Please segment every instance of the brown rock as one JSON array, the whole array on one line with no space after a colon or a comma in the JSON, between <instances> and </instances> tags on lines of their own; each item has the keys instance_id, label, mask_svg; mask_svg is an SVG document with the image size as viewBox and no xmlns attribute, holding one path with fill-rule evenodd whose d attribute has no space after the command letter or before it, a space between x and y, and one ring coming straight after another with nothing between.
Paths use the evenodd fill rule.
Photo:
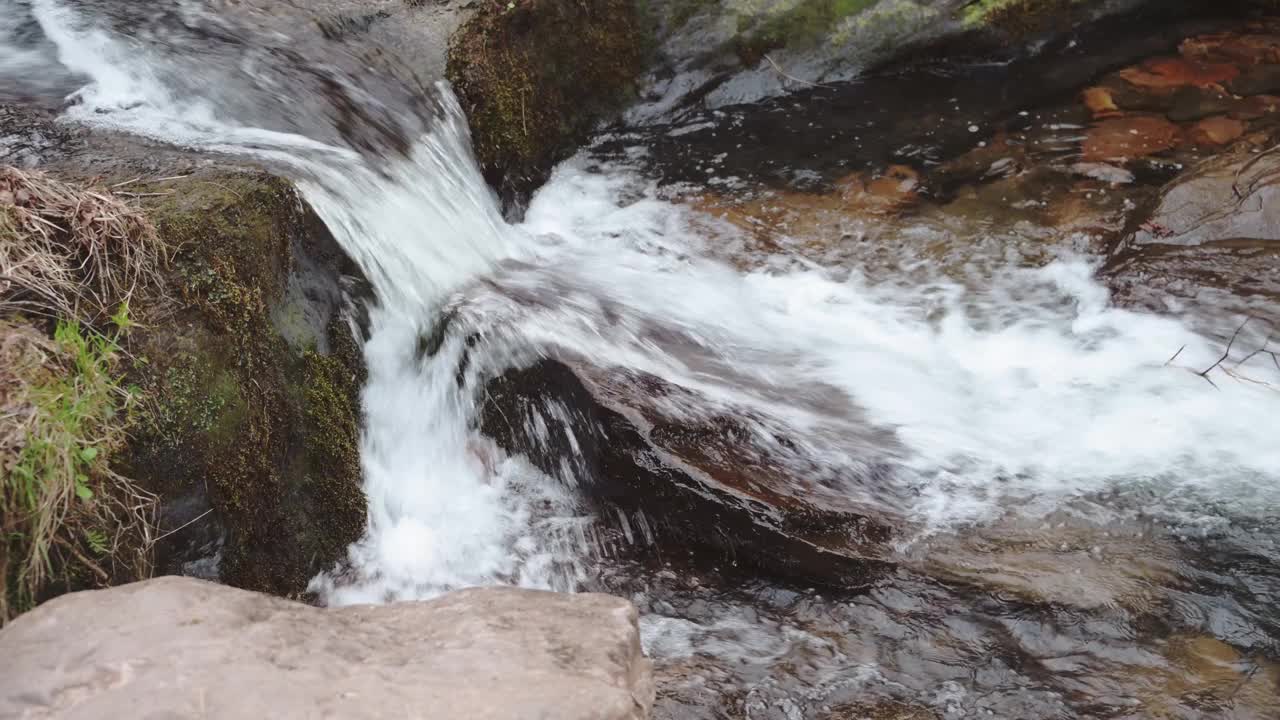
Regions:
<instances>
[{"instance_id":1,"label":"brown rock","mask_svg":"<svg viewBox=\"0 0 1280 720\"><path fill-rule=\"evenodd\" d=\"M1280 171L1280 159L1273 154L1226 156L1207 161L1169 186L1147 224L1163 230L1157 233L1143 228L1133 238L1134 244L1199 245L1213 241L1251 238L1275 243L1280 240L1280 183L1274 181Z\"/></svg>"},{"instance_id":2,"label":"brown rock","mask_svg":"<svg viewBox=\"0 0 1280 720\"><path fill-rule=\"evenodd\" d=\"M1231 113L1239 109L1246 101L1219 89L1188 86L1176 89L1169 98L1171 103L1163 114L1170 120L1178 123L1195 122L1211 116Z\"/></svg>"},{"instance_id":3,"label":"brown rock","mask_svg":"<svg viewBox=\"0 0 1280 720\"><path fill-rule=\"evenodd\" d=\"M1178 57L1149 59L1138 67L1127 68L1117 73L1121 78L1138 87L1154 90L1166 90L1184 86L1206 87L1230 81L1241 73L1236 66L1224 63L1207 63Z\"/></svg>"},{"instance_id":4,"label":"brown rock","mask_svg":"<svg viewBox=\"0 0 1280 720\"><path fill-rule=\"evenodd\" d=\"M823 709L817 720L935 720L939 716L927 707L911 705L891 700L883 700L875 702L843 704Z\"/></svg>"},{"instance_id":5,"label":"brown rock","mask_svg":"<svg viewBox=\"0 0 1280 720\"><path fill-rule=\"evenodd\" d=\"M1280 65L1257 65L1249 68L1243 73L1229 82L1226 87L1232 92L1244 96L1272 94L1280 93Z\"/></svg>"},{"instance_id":6,"label":"brown rock","mask_svg":"<svg viewBox=\"0 0 1280 720\"><path fill-rule=\"evenodd\" d=\"M1190 139L1197 144L1208 145L1225 145L1237 139L1243 135L1247 126L1240 120L1224 116L1207 118L1195 124L1190 131Z\"/></svg>"},{"instance_id":7,"label":"brown rock","mask_svg":"<svg viewBox=\"0 0 1280 720\"><path fill-rule=\"evenodd\" d=\"M866 194L875 199L894 205L906 202L915 197L915 190L919 184L919 173L910 167L902 165L890 165L882 175L872 180L866 184Z\"/></svg>"},{"instance_id":8,"label":"brown rock","mask_svg":"<svg viewBox=\"0 0 1280 720\"><path fill-rule=\"evenodd\" d=\"M1110 90L1103 87L1092 87L1085 90L1082 95L1082 100L1095 118L1111 117L1120 114L1120 109L1115 103Z\"/></svg>"},{"instance_id":9,"label":"brown rock","mask_svg":"<svg viewBox=\"0 0 1280 720\"><path fill-rule=\"evenodd\" d=\"M894 513L902 491L889 480L897 441L892 432L870 423L848 397L826 385L771 388L746 375L734 380L763 393L785 392L788 401L824 417L823 424L800 431L741 406L717 404L704 394L644 372L591 364L554 349L563 359L544 359L524 369L509 371L488 383L480 430L509 452L524 454L543 471L576 483L586 500L596 506L600 524L614 523L630 551L668 561L674 557L711 570L731 563L784 578L831 587L862 587L888 566L884 545L907 521ZM678 335L679 329L656 327L651 336L678 354L697 345ZM814 456L851 458L847 464L826 467L812 461ZM549 402L564 408L565 412L543 413ZM688 354L689 363L718 362Z\"/></svg>"},{"instance_id":10,"label":"brown rock","mask_svg":"<svg viewBox=\"0 0 1280 720\"><path fill-rule=\"evenodd\" d=\"M777 253L779 238L802 239L803 246L816 250L826 248L848 236L861 235L867 224L885 215L897 212L917 200L921 177L918 171L906 165L891 165L879 175L868 179L863 173L852 173L834 182L833 193L815 193L786 190L771 191L746 198L734 198L707 193L689 197L688 203L701 212L733 224L747 233L756 250ZM736 256L728 259L736 265L749 258ZM792 244L790 252L798 248Z\"/></svg>"},{"instance_id":11,"label":"brown rock","mask_svg":"<svg viewBox=\"0 0 1280 720\"><path fill-rule=\"evenodd\" d=\"M1252 120L1257 119L1280 112L1280 97L1269 95L1257 95L1245 99L1231 114L1235 118L1243 120Z\"/></svg>"},{"instance_id":12,"label":"brown rock","mask_svg":"<svg viewBox=\"0 0 1280 720\"><path fill-rule=\"evenodd\" d=\"M952 534L940 534L911 549L903 564L916 566L933 577L978 586L1005 596L1016 596L1033 603L1046 603L1083 609L1122 607L1137 611L1150 611L1160 606L1162 589L1175 581L1178 559L1176 544L1153 533L1151 528L1141 523L1115 523L1102 528L1064 513L1049 524L1039 519L1034 522L1010 515L983 526L959 530Z\"/></svg>"},{"instance_id":13,"label":"brown rock","mask_svg":"<svg viewBox=\"0 0 1280 720\"><path fill-rule=\"evenodd\" d=\"M1128 116L1104 120L1094 125L1089 131L1083 143L1083 160L1090 163L1127 160L1146 156L1174 147L1182 137L1178 126L1160 116Z\"/></svg>"},{"instance_id":14,"label":"brown rock","mask_svg":"<svg viewBox=\"0 0 1280 720\"><path fill-rule=\"evenodd\" d=\"M1268 34L1241 34L1226 32L1195 37L1183 41L1179 48L1180 53L1188 59L1204 62L1225 62L1245 64L1280 63L1280 37Z\"/></svg>"},{"instance_id":15,"label":"brown rock","mask_svg":"<svg viewBox=\"0 0 1280 720\"><path fill-rule=\"evenodd\" d=\"M285 719L424 717L508 720L540 718L641 720L648 717L654 694L650 663L641 652L635 608L624 599L598 594L572 595L504 588L467 589L429 602L324 609L189 578L166 577L105 590L77 593L58 598L17 619L0 633L0 654L5 663L0 679L0 717L101 720L105 718L240 719L266 717Z\"/></svg>"},{"instance_id":16,"label":"brown rock","mask_svg":"<svg viewBox=\"0 0 1280 720\"><path fill-rule=\"evenodd\" d=\"M1166 187L1158 204L1135 233L1120 245L1101 273L1118 303L1165 311L1170 308L1170 298L1175 298L1181 312L1206 302L1215 313L1256 316L1260 322L1280 323L1280 184L1273 179L1280 176L1280 158L1274 154L1228 153L1203 162Z\"/></svg>"}]
</instances>

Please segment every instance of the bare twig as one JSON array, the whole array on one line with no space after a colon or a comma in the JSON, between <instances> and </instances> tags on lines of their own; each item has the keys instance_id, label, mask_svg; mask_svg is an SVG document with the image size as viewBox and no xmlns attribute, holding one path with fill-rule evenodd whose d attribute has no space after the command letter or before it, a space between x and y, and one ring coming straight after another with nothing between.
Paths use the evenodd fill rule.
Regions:
<instances>
[{"instance_id":1,"label":"bare twig","mask_svg":"<svg viewBox=\"0 0 1280 720\"><path fill-rule=\"evenodd\" d=\"M168 531L162 534L150 542L157 543L167 537L182 530L191 525L197 522L213 512L213 508L211 508L198 516L178 527Z\"/></svg>"},{"instance_id":2,"label":"bare twig","mask_svg":"<svg viewBox=\"0 0 1280 720\"><path fill-rule=\"evenodd\" d=\"M1249 314L1234 331L1226 347L1222 356L1205 370L1195 373L1203 378L1216 388L1218 386L1208 377L1208 373L1220 366L1223 362L1227 360L1234 344L1239 335L1244 328L1254 317Z\"/></svg>"},{"instance_id":3,"label":"bare twig","mask_svg":"<svg viewBox=\"0 0 1280 720\"><path fill-rule=\"evenodd\" d=\"M1280 145L1276 145L1259 153L1241 166L1237 171L1233 180L1232 189L1238 200L1243 200L1245 196L1239 191L1239 181L1241 176L1264 158L1280 149ZM1251 190L1256 183L1251 183Z\"/></svg>"},{"instance_id":4,"label":"bare twig","mask_svg":"<svg viewBox=\"0 0 1280 720\"><path fill-rule=\"evenodd\" d=\"M1254 357L1260 354L1270 356L1279 371L1280 369L1280 355L1275 351L1268 350L1269 345L1275 337L1274 333L1267 337L1262 346L1247 355L1235 364L1235 368L1238 368L1246 363Z\"/></svg>"},{"instance_id":5,"label":"bare twig","mask_svg":"<svg viewBox=\"0 0 1280 720\"><path fill-rule=\"evenodd\" d=\"M763 57L773 68L779 74L785 78L801 84L813 87L826 87L823 84L801 79L789 74L780 68L778 64L767 54L764 54Z\"/></svg>"}]
</instances>

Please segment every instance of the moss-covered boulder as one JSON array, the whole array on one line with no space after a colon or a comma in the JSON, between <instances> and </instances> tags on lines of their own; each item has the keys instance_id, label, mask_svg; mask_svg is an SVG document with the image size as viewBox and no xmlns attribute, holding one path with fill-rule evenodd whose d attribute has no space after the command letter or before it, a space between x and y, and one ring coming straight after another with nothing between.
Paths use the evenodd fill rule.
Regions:
<instances>
[{"instance_id":1,"label":"moss-covered boulder","mask_svg":"<svg viewBox=\"0 0 1280 720\"><path fill-rule=\"evenodd\" d=\"M633 0L483 0L480 9L451 39L447 74L470 121L475 151L486 178L508 202L521 199L545 180L552 166L572 152L599 122L617 110L623 101L633 96L649 45L649 30Z\"/></svg>"},{"instance_id":2,"label":"moss-covered boulder","mask_svg":"<svg viewBox=\"0 0 1280 720\"><path fill-rule=\"evenodd\" d=\"M141 307L140 328L133 339L134 377L150 404L135 438L129 472L163 498L162 530L180 528L159 547L160 570L179 571L183 563L221 543L218 577L229 584L286 596L300 595L315 572L331 567L363 532L366 517L358 454L359 398L364 372L358 344L344 313L341 277L356 272L320 222L285 181L266 175L222 174L184 179L139 193L153 197L147 211L175 254L166 282L169 298Z\"/></svg>"}]
</instances>

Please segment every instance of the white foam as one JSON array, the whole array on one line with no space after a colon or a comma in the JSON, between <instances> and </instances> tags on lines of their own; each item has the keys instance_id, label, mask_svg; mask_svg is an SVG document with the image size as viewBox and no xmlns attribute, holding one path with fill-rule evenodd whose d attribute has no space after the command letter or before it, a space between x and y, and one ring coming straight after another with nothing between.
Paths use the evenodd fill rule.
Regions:
<instances>
[{"instance_id":1,"label":"white foam","mask_svg":"<svg viewBox=\"0 0 1280 720\"><path fill-rule=\"evenodd\" d=\"M892 427L908 450L900 459L920 496L911 511L937 524L964 522L999 513L1005 504L1041 500L1050 505L1064 497L1136 483L1151 484L1172 503L1213 498L1244 514L1280 511L1280 445L1275 439L1280 377L1264 355L1250 363L1248 373L1274 386L1238 381L1215 370L1215 387L1185 368L1208 368L1221 353L1222 343L1199 336L1180 320L1113 307L1088 258L1069 256L1039 268L1006 268L977 290L941 277L924 284L871 283L859 274L818 267L740 272L701 258L703 223L691 223L691 211L661 200L644 181L616 167L595 175L570 162L532 202L525 229L559 236L556 258L546 260L571 287L588 287L636 313L690 333L736 370L789 392L817 380L844 390L875 422ZM785 412L775 403L644 347L640 339L582 321L556 324L555 342L576 344L587 356L618 360L771 412ZM1164 365L1172 353L1185 346L1175 367ZM1224 315L1222 326L1233 328L1241 319ZM787 421L803 424L805 419L792 412Z\"/></svg>"},{"instance_id":2,"label":"white foam","mask_svg":"<svg viewBox=\"0 0 1280 720\"><path fill-rule=\"evenodd\" d=\"M564 164L535 198L522 226L505 225L470 153L465 123L447 88L442 87L444 114L405 158L382 160L376 169L351 150L221 117L200 97L177 97L147 65L154 60L79 20L56 0L35 0L36 14L67 66L90 77L70 117L198 148L262 156L296 170L303 194L372 281L380 304L371 314L362 459L369 505L369 534L351 549L351 568L316 578L314 585L333 604L424 597L458 586L504 583L567 589L579 578L585 537L569 478L546 479L518 458L505 458L474 431L478 396L485 377L531 358L548 345L567 347L598 363L645 370L700 391L707 403L743 407L800 432L856 432L856 414L836 422L804 397L845 395L876 425L893 429L899 444L884 450L898 465L901 510L936 526L970 522L1015 506L1037 511L1082 493L1140 484L1172 507L1213 499L1244 515L1274 515L1280 505L1280 445L1274 438L1280 399L1272 388L1215 376L1218 386L1163 361L1180 348L1179 364L1206 368L1221 350L1176 319L1113 308L1086 258L1065 258L1040 268L1002 270L976 289L939 276L924 283L872 281L854 271L783 257L742 270L715 259L725 246L744 247L732 230L662 198L653 186L624 166L589 172L581 159ZM458 312L433 353L423 356L447 302ZM832 466L859 462L856 449L815 458ZM1249 370L1275 384L1280 378L1260 361Z\"/></svg>"}]
</instances>

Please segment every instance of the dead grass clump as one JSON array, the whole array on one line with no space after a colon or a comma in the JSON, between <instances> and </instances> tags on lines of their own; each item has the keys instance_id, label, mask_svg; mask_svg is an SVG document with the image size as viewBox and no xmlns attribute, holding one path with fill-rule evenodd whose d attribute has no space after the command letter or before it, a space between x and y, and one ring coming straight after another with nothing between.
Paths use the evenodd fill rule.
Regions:
<instances>
[{"instance_id":1,"label":"dead grass clump","mask_svg":"<svg viewBox=\"0 0 1280 720\"><path fill-rule=\"evenodd\" d=\"M52 339L31 326L0 321L0 580L0 624L55 592L112 584L117 581L143 578L149 573L155 498L110 468L110 458L124 447L135 398L115 373L120 351L114 342L99 334L86 334L76 322L59 321Z\"/></svg>"},{"instance_id":2,"label":"dead grass clump","mask_svg":"<svg viewBox=\"0 0 1280 720\"><path fill-rule=\"evenodd\" d=\"M149 573L155 498L112 469L111 461L125 445L137 398L121 384L119 339L129 325L129 301L139 289L150 286L159 297L159 273L167 255L155 229L141 212L108 192L74 186L38 173L0 166L0 624L52 594L144 577Z\"/></svg>"},{"instance_id":3,"label":"dead grass clump","mask_svg":"<svg viewBox=\"0 0 1280 720\"><path fill-rule=\"evenodd\" d=\"M154 228L140 210L104 191L77 187L36 172L0 166L0 315L19 313L48 318L75 318L94 324L111 315L140 288L158 280L158 272L166 258L164 247Z\"/></svg>"}]
</instances>

